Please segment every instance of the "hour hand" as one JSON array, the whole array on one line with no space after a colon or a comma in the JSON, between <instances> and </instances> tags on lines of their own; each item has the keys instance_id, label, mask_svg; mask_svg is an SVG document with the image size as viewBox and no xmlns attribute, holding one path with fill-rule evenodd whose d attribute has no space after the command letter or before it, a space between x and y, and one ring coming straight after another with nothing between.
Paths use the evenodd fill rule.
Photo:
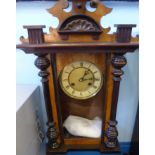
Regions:
<instances>
[{"instance_id":1,"label":"hour hand","mask_svg":"<svg viewBox=\"0 0 155 155\"><path fill-rule=\"evenodd\" d=\"M79 82L85 81L84 80L83 76L82 78L79 79Z\"/></svg>"},{"instance_id":2,"label":"hour hand","mask_svg":"<svg viewBox=\"0 0 155 155\"><path fill-rule=\"evenodd\" d=\"M89 74L89 70L86 70L84 76L85 74L85 76Z\"/></svg>"},{"instance_id":3,"label":"hour hand","mask_svg":"<svg viewBox=\"0 0 155 155\"><path fill-rule=\"evenodd\" d=\"M89 79L81 78L78 80L81 82L89 80L93 80L93 78L87 78Z\"/></svg>"},{"instance_id":4,"label":"hour hand","mask_svg":"<svg viewBox=\"0 0 155 155\"><path fill-rule=\"evenodd\" d=\"M83 81L89 80L93 80L93 78L89 78L87 79L83 78Z\"/></svg>"}]
</instances>

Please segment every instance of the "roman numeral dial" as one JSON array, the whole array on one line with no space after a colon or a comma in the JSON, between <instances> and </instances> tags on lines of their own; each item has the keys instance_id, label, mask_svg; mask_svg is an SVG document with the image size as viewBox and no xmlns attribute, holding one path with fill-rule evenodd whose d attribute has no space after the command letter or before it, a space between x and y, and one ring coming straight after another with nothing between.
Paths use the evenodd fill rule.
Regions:
<instances>
[{"instance_id":1,"label":"roman numeral dial","mask_svg":"<svg viewBox=\"0 0 155 155\"><path fill-rule=\"evenodd\" d=\"M101 88L103 83L103 79L102 75L100 71L96 65L90 62L84 61L78 61L74 62L65 66L60 75L60 85L65 94L72 98L79 99L86 99L90 98L94 96L99 92Z\"/></svg>"}]
</instances>

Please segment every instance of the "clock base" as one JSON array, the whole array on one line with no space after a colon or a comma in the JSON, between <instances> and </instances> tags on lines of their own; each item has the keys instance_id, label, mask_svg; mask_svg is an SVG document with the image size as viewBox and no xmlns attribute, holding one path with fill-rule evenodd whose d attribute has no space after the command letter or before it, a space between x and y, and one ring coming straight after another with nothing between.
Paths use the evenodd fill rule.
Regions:
<instances>
[{"instance_id":1,"label":"clock base","mask_svg":"<svg viewBox=\"0 0 155 155\"><path fill-rule=\"evenodd\" d=\"M68 152L67 151L71 150L75 150L79 151L82 150L86 151L91 150L96 151L100 151L100 154L111 153L109 154L114 153L120 154L121 153L119 143L117 147L113 148L108 148L104 146L104 144L97 145L91 144L93 145L88 144L90 145L79 145L73 144L75 145L62 145L60 148L56 149L51 149L47 148L47 150L46 155L64 155Z\"/></svg>"}]
</instances>

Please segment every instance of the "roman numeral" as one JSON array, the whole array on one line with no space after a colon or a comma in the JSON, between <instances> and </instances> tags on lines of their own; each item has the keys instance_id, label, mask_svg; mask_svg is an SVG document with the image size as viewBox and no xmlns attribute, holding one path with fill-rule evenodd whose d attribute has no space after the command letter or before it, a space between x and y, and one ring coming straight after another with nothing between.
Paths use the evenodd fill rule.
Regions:
<instances>
[{"instance_id":1,"label":"roman numeral","mask_svg":"<svg viewBox=\"0 0 155 155\"><path fill-rule=\"evenodd\" d=\"M100 81L100 79L98 78L93 79L96 81Z\"/></svg>"},{"instance_id":2,"label":"roman numeral","mask_svg":"<svg viewBox=\"0 0 155 155\"><path fill-rule=\"evenodd\" d=\"M88 91L89 94L92 94L90 93L92 92Z\"/></svg>"},{"instance_id":3,"label":"roman numeral","mask_svg":"<svg viewBox=\"0 0 155 155\"><path fill-rule=\"evenodd\" d=\"M89 69L91 67L91 63L88 67Z\"/></svg>"},{"instance_id":4,"label":"roman numeral","mask_svg":"<svg viewBox=\"0 0 155 155\"><path fill-rule=\"evenodd\" d=\"M69 74L69 72L65 71L65 73Z\"/></svg>"},{"instance_id":5,"label":"roman numeral","mask_svg":"<svg viewBox=\"0 0 155 155\"><path fill-rule=\"evenodd\" d=\"M93 88L97 89L97 86L93 85Z\"/></svg>"},{"instance_id":6,"label":"roman numeral","mask_svg":"<svg viewBox=\"0 0 155 155\"><path fill-rule=\"evenodd\" d=\"M75 66L73 64L71 65L74 70L75 68Z\"/></svg>"},{"instance_id":7,"label":"roman numeral","mask_svg":"<svg viewBox=\"0 0 155 155\"><path fill-rule=\"evenodd\" d=\"M68 84L66 87L65 85L66 89L67 89L71 88L70 87Z\"/></svg>"}]
</instances>

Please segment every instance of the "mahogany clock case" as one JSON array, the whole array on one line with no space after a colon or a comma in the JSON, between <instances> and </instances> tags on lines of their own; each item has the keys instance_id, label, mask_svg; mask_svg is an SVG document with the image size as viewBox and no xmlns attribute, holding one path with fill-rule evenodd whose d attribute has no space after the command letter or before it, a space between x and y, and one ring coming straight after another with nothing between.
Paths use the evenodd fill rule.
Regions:
<instances>
[{"instance_id":1,"label":"mahogany clock case","mask_svg":"<svg viewBox=\"0 0 155 155\"><path fill-rule=\"evenodd\" d=\"M89 5L97 11L91 12L86 9L86 0L72 0L72 9L69 13L63 10L69 6L68 0L59 0L55 5L48 9L49 13L58 18L59 24L57 28L49 27L49 34L43 32L44 25L30 25L24 26L28 32L28 38L21 37L19 41L23 42L16 47L28 54L34 54L38 57L35 61L35 66L40 70L39 75L41 78L48 121L47 122L47 137L48 139L46 151L48 155L59 153L64 153L70 149L97 149L103 152L119 152L119 143L117 138L118 134L116 116L120 82L123 74L122 68L126 65L127 61L124 55L128 52L134 52L139 46L138 37L131 37L132 28L137 25L131 24L121 24L115 25L118 31L109 35L110 27L104 29L100 24L101 18L112 11L112 8L108 8L99 0L90 0ZM82 100L73 99L65 94L61 89L59 81L60 74L65 66L76 61L88 61L95 64L100 71L103 77L103 85L99 92L94 96L88 99ZM102 133L100 138L90 138L73 136L66 131L63 127L63 121L70 115L74 115L90 119L92 119L97 116L102 119L102 127L101 131Z\"/></svg>"}]
</instances>

